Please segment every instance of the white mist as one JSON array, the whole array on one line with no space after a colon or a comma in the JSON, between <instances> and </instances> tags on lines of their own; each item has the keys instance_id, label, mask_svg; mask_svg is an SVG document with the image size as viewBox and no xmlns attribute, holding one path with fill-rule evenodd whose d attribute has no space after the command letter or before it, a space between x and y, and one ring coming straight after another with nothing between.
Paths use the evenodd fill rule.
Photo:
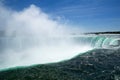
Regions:
<instances>
[{"instance_id":1,"label":"white mist","mask_svg":"<svg viewBox=\"0 0 120 80\"><path fill-rule=\"evenodd\" d=\"M63 24L61 24L57 21L53 20L46 14L40 10L41 9L35 6L36 5L32 5L28 8L24 9L24 10L19 12L15 11L7 11L7 9L2 7L0 8L3 13L8 13L10 14L3 18L6 21L0 22L1 23L3 23L6 27L4 28L5 34L5 35L2 40L3 44L2 46L4 46L2 51L0 54L0 68L5 68L19 66L24 66L36 64L41 64L46 63L57 62L62 60L69 59L78 54L86 51L92 49L88 46L79 44L75 44L74 40L71 38L70 38L66 36L71 34L70 33L71 30Z\"/></svg>"}]
</instances>

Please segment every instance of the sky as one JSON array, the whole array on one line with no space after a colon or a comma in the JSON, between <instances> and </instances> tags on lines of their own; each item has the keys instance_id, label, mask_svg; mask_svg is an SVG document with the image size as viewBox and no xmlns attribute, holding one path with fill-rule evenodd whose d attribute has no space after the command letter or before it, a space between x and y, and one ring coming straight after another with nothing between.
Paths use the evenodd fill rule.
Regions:
<instances>
[{"instance_id":1,"label":"sky","mask_svg":"<svg viewBox=\"0 0 120 80\"><path fill-rule=\"evenodd\" d=\"M77 27L83 29L87 32L106 31L119 31L120 29L120 0L2 0L2 4L10 9L14 11L21 11L33 4L34 5L38 7L45 13L51 16L52 16L53 19L60 19L61 21L66 23L73 27Z\"/></svg>"}]
</instances>

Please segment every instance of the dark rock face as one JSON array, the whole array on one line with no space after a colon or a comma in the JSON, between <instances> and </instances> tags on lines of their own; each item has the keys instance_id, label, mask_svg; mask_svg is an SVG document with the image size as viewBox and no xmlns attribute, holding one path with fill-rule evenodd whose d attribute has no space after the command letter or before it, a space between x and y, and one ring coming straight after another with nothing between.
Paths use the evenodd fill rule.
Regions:
<instances>
[{"instance_id":1,"label":"dark rock face","mask_svg":"<svg viewBox=\"0 0 120 80\"><path fill-rule=\"evenodd\" d=\"M3 71L0 72L0 80L120 80L120 51L119 49L117 50L98 49L97 49L85 53L81 55L79 55L72 59L67 61L51 64L39 65L23 68L17 68L9 70Z\"/></svg>"}]
</instances>

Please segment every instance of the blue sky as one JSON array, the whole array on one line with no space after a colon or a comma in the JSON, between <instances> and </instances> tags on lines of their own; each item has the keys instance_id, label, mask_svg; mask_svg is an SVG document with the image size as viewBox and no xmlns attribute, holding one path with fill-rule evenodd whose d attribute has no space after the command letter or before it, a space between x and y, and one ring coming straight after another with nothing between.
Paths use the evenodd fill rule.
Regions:
<instances>
[{"instance_id":1,"label":"blue sky","mask_svg":"<svg viewBox=\"0 0 120 80\"><path fill-rule=\"evenodd\" d=\"M15 10L19 11L24 9L24 8L28 7L32 4L33 4L39 7L46 13L51 15L55 17L58 16L62 18L67 20L68 22L68 24L72 25L74 28L74 26L81 27L81 26L91 32L92 31L120 31L120 0L3 0L4 5L14 10Z\"/></svg>"}]
</instances>

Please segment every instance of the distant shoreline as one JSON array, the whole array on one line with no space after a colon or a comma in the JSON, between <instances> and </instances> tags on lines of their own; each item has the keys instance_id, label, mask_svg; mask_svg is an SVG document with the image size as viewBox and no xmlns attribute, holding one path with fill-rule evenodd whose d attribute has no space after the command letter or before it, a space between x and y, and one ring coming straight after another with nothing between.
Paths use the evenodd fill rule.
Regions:
<instances>
[{"instance_id":1,"label":"distant shoreline","mask_svg":"<svg viewBox=\"0 0 120 80\"><path fill-rule=\"evenodd\" d=\"M95 35L104 34L120 34L120 31L109 31L107 32L92 32L82 33L85 34L97 34Z\"/></svg>"}]
</instances>

